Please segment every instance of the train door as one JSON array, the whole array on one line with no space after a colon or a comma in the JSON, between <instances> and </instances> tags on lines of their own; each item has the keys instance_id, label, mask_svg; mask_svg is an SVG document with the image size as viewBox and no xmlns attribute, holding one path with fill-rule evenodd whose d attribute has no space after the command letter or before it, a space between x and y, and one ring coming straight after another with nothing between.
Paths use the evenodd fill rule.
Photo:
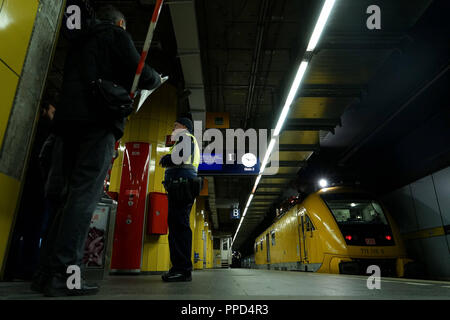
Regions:
<instances>
[{"instance_id":1,"label":"train door","mask_svg":"<svg viewBox=\"0 0 450 320\"><path fill-rule=\"evenodd\" d=\"M303 264L309 264L313 262L314 258L314 243L315 245L314 238L314 231L315 229L313 224L309 217L304 210L300 215L299 228L299 244L300 262ZM305 271L307 271L307 266L304 267Z\"/></svg>"},{"instance_id":2,"label":"train door","mask_svg":"<svg viewBox=\"0 0 450 320\"><path fill-rule=\"evenodd\" d=\"M270 235L268 232L266 235L266 246L267 258L266 256L267 260L267 264L270 264Z\"/></svg>"},{"instance_id":3,"label":"train door","mask_svg":"<svg viewBox=\"0 0 450 320\"><path fill-rule=\"evenodd\" d=\"M308 263L313 263L317 262L316 259L316 252L315 248L317 244L317 243L315 235L315 229L312 222L307 214L304 217L304 233L305 243L307 255Z\"/></svg>"},{"instance_id":4,"label":"train door","mask_svg":"<svg viewBox=\"0 0 450 320\"><path fill-rule=\"evenodd\" d=\"M207 263L207 241L206 234L205 230L202 230L203 248L203 268L206 269Z\"/></svg>"},{"instance_id":5,"label":"train door","mask_svg":"<svg viewBox=\"0 0 450 320\"><path fill-rule=\"evenodd\" d=\"M231 238L221 238L221 264L222 268L228 268L231 264L231 247L230 249Z\"/></svg>"},{"instance_id":6,"label":"train door","mask_svg":"<svg viewBox=\"0 0 450 320\"><path fill-rule=\"evenodd\" d=\"M306 215L302 214L298 217L300 218L299 225L299 233L300 259L301 263L308 263L308 253L307 244L306 231L305 233L306 227L305 219Z\"/></svg>"}]
</instances>

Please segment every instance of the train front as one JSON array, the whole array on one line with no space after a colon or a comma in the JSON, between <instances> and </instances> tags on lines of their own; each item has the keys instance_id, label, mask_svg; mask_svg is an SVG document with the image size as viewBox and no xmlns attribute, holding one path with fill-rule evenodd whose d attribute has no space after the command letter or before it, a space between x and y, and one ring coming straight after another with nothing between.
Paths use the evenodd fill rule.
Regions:
<instances>
[{"instance_id":1,"label":"train front","mask_svg":"<svg viewBox=\"0 0 450 320\"><path fill-rule=\"evenodd\" d=\"M334 259L334 263L330 263L330 273L338 272L342 274L366 274L368 266L375 265L380 268L382 276L404 276L405 270L405 265L412 260L407 259L405 249L399 232L392 218L379 201L371 195L344 188L331 188L318 193L320 197L328 209L341 234L339 247L346 247L345 255Z\"/></svg>"}]
</instances>

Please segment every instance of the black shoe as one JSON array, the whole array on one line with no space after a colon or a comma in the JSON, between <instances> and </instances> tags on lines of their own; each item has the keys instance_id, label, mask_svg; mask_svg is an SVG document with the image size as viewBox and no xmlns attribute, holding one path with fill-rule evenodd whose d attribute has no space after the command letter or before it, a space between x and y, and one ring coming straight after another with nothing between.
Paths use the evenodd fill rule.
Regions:
<instances>
[{"instance_id":1,"label":"black shoe","mask_svg":"<svg viewBox=\"0 0 450 320\"><path fill-rule=\"evenodd\" d=\"M43 292L46 297L76 296L89 295L93 295L97 294L99 290L99 286L95 284L90 284L86 283L84 279L81 279L80 289L74 288L70 290L67 286L67 282L68 276L63 274L54 274L48 281L45 286Z\"/></svg>"},{"instance_id":2,"label":"black shoe","mask_svg":"<svg viewBox=\"0 0 450 320\"><path fill-rule=\"evenodd\" d=\"M162 275L162 280L166 282L181 282L192 281L192 279L191 272L182 272L174 271L170 271Z\"/></svg>"}]
</instances>

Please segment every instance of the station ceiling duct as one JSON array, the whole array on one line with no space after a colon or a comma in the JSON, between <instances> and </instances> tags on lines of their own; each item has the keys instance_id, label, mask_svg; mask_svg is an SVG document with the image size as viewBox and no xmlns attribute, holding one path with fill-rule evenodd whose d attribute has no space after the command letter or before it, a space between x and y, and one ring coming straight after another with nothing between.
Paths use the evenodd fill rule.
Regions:
<instances>
[{"instance_id":1,"label":"station ceiling duct","mask_svg":"<svg viewBox=\"0 0 450 320\"><path fill-rule=\"evenodd\" d=\"M194 1L172 1L167 3L169 6L173 24L178 51L178 55L182 68L185 84L185 89L190 91L189 99L190 111L194 121L202 121L203 125L205 122L205 100L203 78L199 41L198 36L197 21Z\"/></svg>"},{"instance_id":2,"label":"station ceiling duct","mask_svg":"<svg viewBox=\"0 0 450 320\"><path fill-rule=\"evenodd\" d=\"M185 90L190 91L189 100L190 110L193 121L201 121L204 129L206 121L206 109L201 54L198 36L197 21L194 1L171 1L165 3L169 6L177 45L178 57L180 59L185 85ZM218 219L215 202L214 182L214 178L208 176L208 198L210 210L211 210L213 227L218 229Z\"/></svg>"}]
</instances>

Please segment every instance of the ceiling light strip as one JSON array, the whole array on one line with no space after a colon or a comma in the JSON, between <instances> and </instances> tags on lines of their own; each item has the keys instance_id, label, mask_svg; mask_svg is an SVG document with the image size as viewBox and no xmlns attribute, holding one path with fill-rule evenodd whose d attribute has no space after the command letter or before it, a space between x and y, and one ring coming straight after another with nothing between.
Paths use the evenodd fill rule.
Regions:
<instances>
[{"instance_id":1,"label":"ceiling light strip","mask_svg":"<svg viewBox=\"0 0 450 320\"><path fill-rule=\"evenodd\" d=\"M333 7L335 3L335 0L326 0L326 1L323 7L311 37L306 51L308 52L312 52L315 48L319 40L322 33L327 22Z\"/></svg>"}]
</instances>

